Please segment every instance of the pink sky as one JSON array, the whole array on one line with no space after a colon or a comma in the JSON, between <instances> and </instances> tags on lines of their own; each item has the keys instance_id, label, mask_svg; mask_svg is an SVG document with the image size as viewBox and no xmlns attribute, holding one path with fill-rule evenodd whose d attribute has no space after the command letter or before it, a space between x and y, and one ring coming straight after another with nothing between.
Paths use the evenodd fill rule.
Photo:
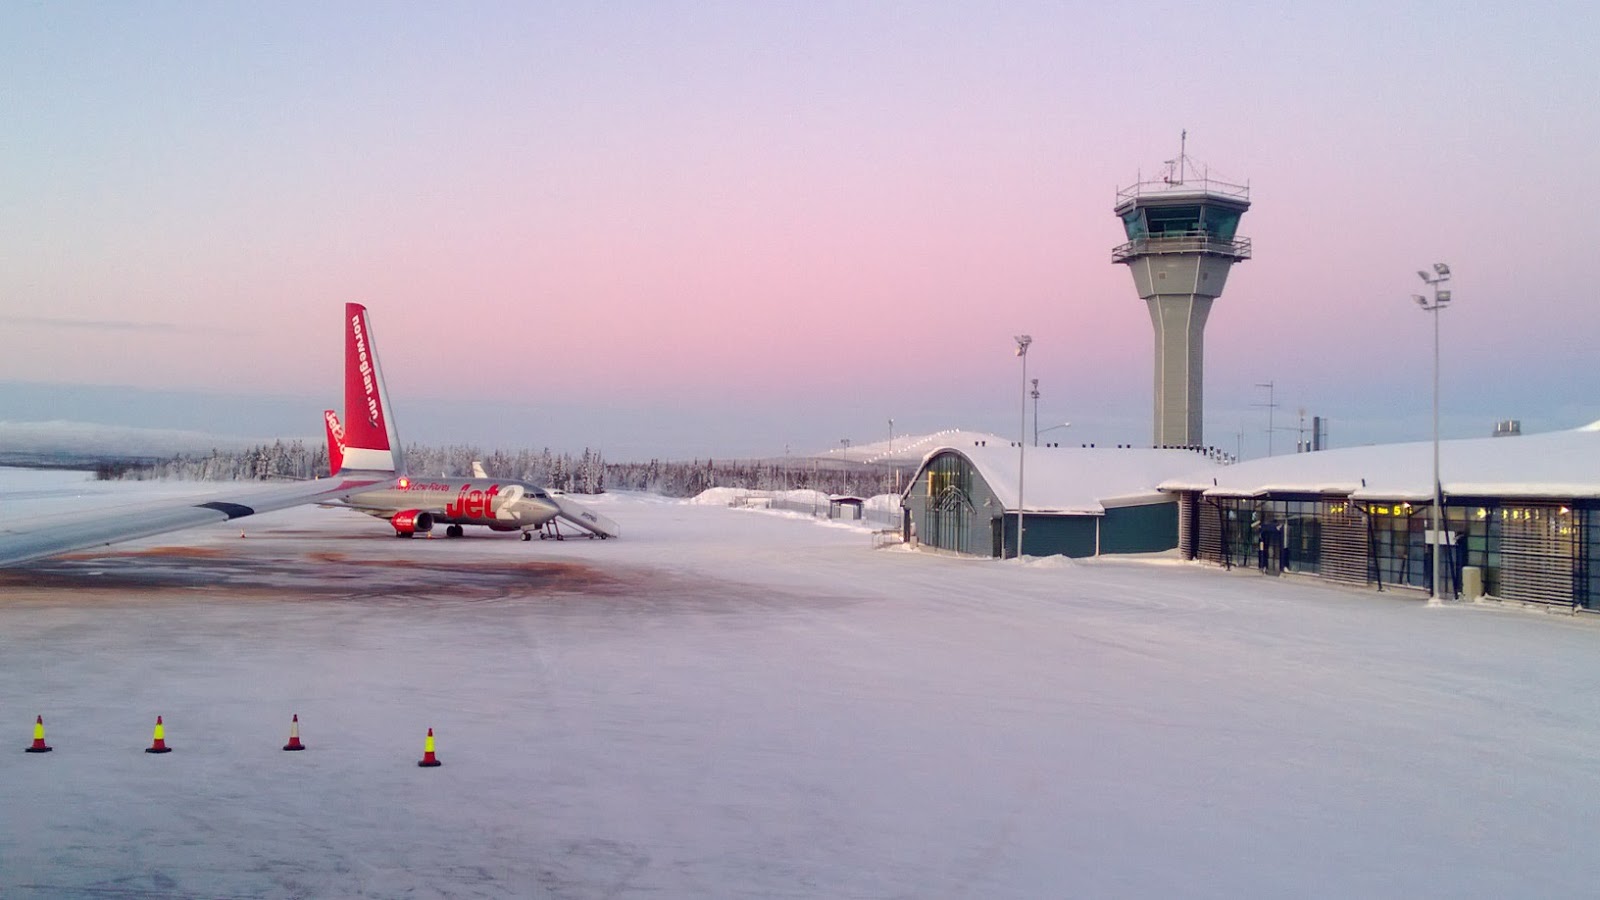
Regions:
<instances>
[{"instance_id":1,"label":"pink sky","mask_svg":"<svg viewBox=\"0 0 1600 900\"><path fill-rule=\"evenodd\" d=\"M626 411L632 425L591 436L529 435L541 443L650 443L635 433L688 414L786 423L738 433L737 454L874 439L894 415L904 429L1014 428L1019 375L1010 336L1034 334L1031 374L1042 379L1041 421L1074 420L1074 440L1148 441L1151 328L1126 272L1108 259L1122 235L1111 210L1116 187L1157 173L1187 127L1191 157L1253 188L1241 233L1255 240L1256 258L1237 267L1207 329L1207 437L1230 448L1239 429L1263 452L1260 382L1275 381L1281 418L1301 407L1332 417L1351 441L1425 437L1432 330L1410 302L1418 269L1443 260L1458 274L1444 322L1447 424L1465 434L1483 434L1497 415L1552 429L1600 418L1600 371L1592 364L1600 307L1578 264L1593 252L1589 213L1600 205L1588 168L1600 140L1593 10L1581 4L1469 13L1448 5L1378 4L1334 10L1053 4L692 4L480 6L449 13L424 7L11 8L0 12L1 144L0 257L0 380L323 397L338 380L337 314L346 299L372 307L394 394L419 409L466 397L537 418L543 402Z\"/></svg>"}]
</instances>

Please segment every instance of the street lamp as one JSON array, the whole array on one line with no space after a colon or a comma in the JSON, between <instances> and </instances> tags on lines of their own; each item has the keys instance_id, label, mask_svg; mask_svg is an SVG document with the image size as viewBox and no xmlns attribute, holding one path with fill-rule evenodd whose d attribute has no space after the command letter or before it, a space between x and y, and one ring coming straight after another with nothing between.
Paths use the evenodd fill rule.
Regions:
<instances>
[{"instance_id":1,"label":"street lamp","mask_svg":"<svg viewBox=\"0 0 1600 900\"><path fill-rule=\"evenodd\" d=\"M1441 284L1448 282L1451 273L1447 264L1435 262L1432 277L1425 271L1417 271L1421 280L1433 289L1432 303L1424 295L1413 295L1413 299L1422 310L1433 315L1434 333L1433 401L1433 474L1432 533L1429 540L1432 545L1432 589L1428 605L1440 605L1443 601L1441 596L1442 526L1443 504L1440 474L1440 436L1439 429L1440 387L1439 312L1448 305L1451 299L1451 291L1439 289Z\"/></svg>"},{"instance_id":2,"label":"street lamp","mask_svg":"<svg viewBox=\"0 0 1600 900\"><path fill-rule=\"evenodd\" d=\"M900 493L899 470L894 452L894 442L895 438L894 423L894 419L891 417L887 419L889 428L889 439L888 456L893 474L894 482L894 491L896 494Z\"/></svg>"},{"instance_id":3,"label":"street lamp","mask_svg":"<svg viewBox=\"0 0 1600 900\"><path fill-rule=\"evenodd\" d=\"M1024 517L1024 498L1023 489L1024 483L1027 416L1028 382L1026 364L1026 355L1032 340L1031 335L1019 335L1014 338L1016 342L1016 355L1021 359L1022 371L1021 423L1019 431L1019 467L1017 524L1017 557L1020 563L1023 556Z\"/></svg>"},{"instance_id":4,"label":"street lamp","mask_svg":"<svg viewBox=\"0 0 1600 900\"><path fill-rule=\"evenodd\" d=\"M1037 428L1037 412L1035 415L1035 446L1038 447L1038 435L1059 429L1070 427L1072 423L1068 422L1064 422L1056 425L1049 426L1043 429Z\"/></svg>"}]
</instances>

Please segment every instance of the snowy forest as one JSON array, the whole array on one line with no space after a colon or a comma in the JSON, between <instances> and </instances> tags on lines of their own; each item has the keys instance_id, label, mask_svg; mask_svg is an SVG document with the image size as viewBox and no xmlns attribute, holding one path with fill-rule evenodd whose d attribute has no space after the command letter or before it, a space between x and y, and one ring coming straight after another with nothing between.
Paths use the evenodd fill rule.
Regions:
<instances>
[{"instance_id":1,"label":"snowy forest","mask_svg":"<svg viewBox=\"0 0 1600 900\"><path fill-rule=\"evenodd\" d=\"M714 487L772 490L812 489L831 494L870 496L899 489L900 474L888 467L802 459L779 461L650 461L646 463L606 463L601 453L587 448L578 456L548 450L488 451L472 446L429 447L413 444L405 447L406 470L416 476L459 478L471 476L473 461L479 461L488 475L578 494L598 494L610 489L649 492L674 497L690 497ZM181 455L153 462L104 462L96 470L102 480L152 480L165 479L211 481L264 480L302 480L329 475L327 447L298 441L280 442L237 451L214 450L208 455Z\"/></svg>"}]
</instances>

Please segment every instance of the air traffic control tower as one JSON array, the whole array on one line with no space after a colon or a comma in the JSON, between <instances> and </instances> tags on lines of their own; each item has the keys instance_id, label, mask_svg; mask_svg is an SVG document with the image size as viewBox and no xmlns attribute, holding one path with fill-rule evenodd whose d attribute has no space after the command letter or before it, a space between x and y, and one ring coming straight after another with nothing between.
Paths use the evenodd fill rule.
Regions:
<instances>
[{"instance_id":1,"label":"air traffic control tower","mask_svg":"<svg viewBox=\"0 0 1600 900\"><path fill-rule=\"evenodd\" d=\"M1159 447L1203 447L1203 334L1211 303L1222 293L1232 264L1251 257L1251 241L1236 234L1240 218L1249 207L1249 188L1206 179L1186 180L1186 160L1180 155L1160 181L1140 181L1117 192L1116 214L1122 219L1128 241L1112 250L1113 263L1128 264L1138 293L1146 301L1155 334L1154 383L1154 444Z\"/></svg>"}]
</instances>

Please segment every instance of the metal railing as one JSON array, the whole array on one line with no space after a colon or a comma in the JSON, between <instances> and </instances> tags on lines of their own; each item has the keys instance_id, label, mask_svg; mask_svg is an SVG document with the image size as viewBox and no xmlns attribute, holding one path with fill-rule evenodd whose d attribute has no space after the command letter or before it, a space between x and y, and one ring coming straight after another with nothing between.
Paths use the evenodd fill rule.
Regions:
<instances>
[{"instance_id":1,"label":"metal railing","mask_svg":"<svg viewBox=\"0 0 1600 900\"><path fill-rule=\"evenodd\" d=\"M1144 237L1132 240L1112 249L1113 263L1125 262L1134 256L1157 254L1194 253L1222 256L1237 260L1251 259L1252 247L1250 238L1237 238L1233 240L1225 240L1200 232L1184 232L1186 233Z\"/></svg>"},{"instance_id":2,"label":"metal railing","mask_svg":"<svg viewBox=\"0 0 1600 900\"><path fill-rule=\"evenodd\" d=\"M736 498L730 505L738 507L753 508L763 508L802 513L824 519L829 518L830 504L825 500L816 503L773 497L747 497ZM857 521L897 528L901 520L901 512L898 508L884 509L873 507L863 507L860 519L842 519L846 521Z\"/></svg>"},{"instance_id":3,"label":"metal railing","mask_svg":"<svg viewBox=\"0 0 1600 900\"><path fill-rule=\"evenodd\" d=\"M1209 195L1249 201L1249 187L1202 177L1177 182L1166 180L1139 181L1129 187L1117 189L1118 205L1143 196L1161 195L1166 196Z\"/></svg>"}]
</instances>

